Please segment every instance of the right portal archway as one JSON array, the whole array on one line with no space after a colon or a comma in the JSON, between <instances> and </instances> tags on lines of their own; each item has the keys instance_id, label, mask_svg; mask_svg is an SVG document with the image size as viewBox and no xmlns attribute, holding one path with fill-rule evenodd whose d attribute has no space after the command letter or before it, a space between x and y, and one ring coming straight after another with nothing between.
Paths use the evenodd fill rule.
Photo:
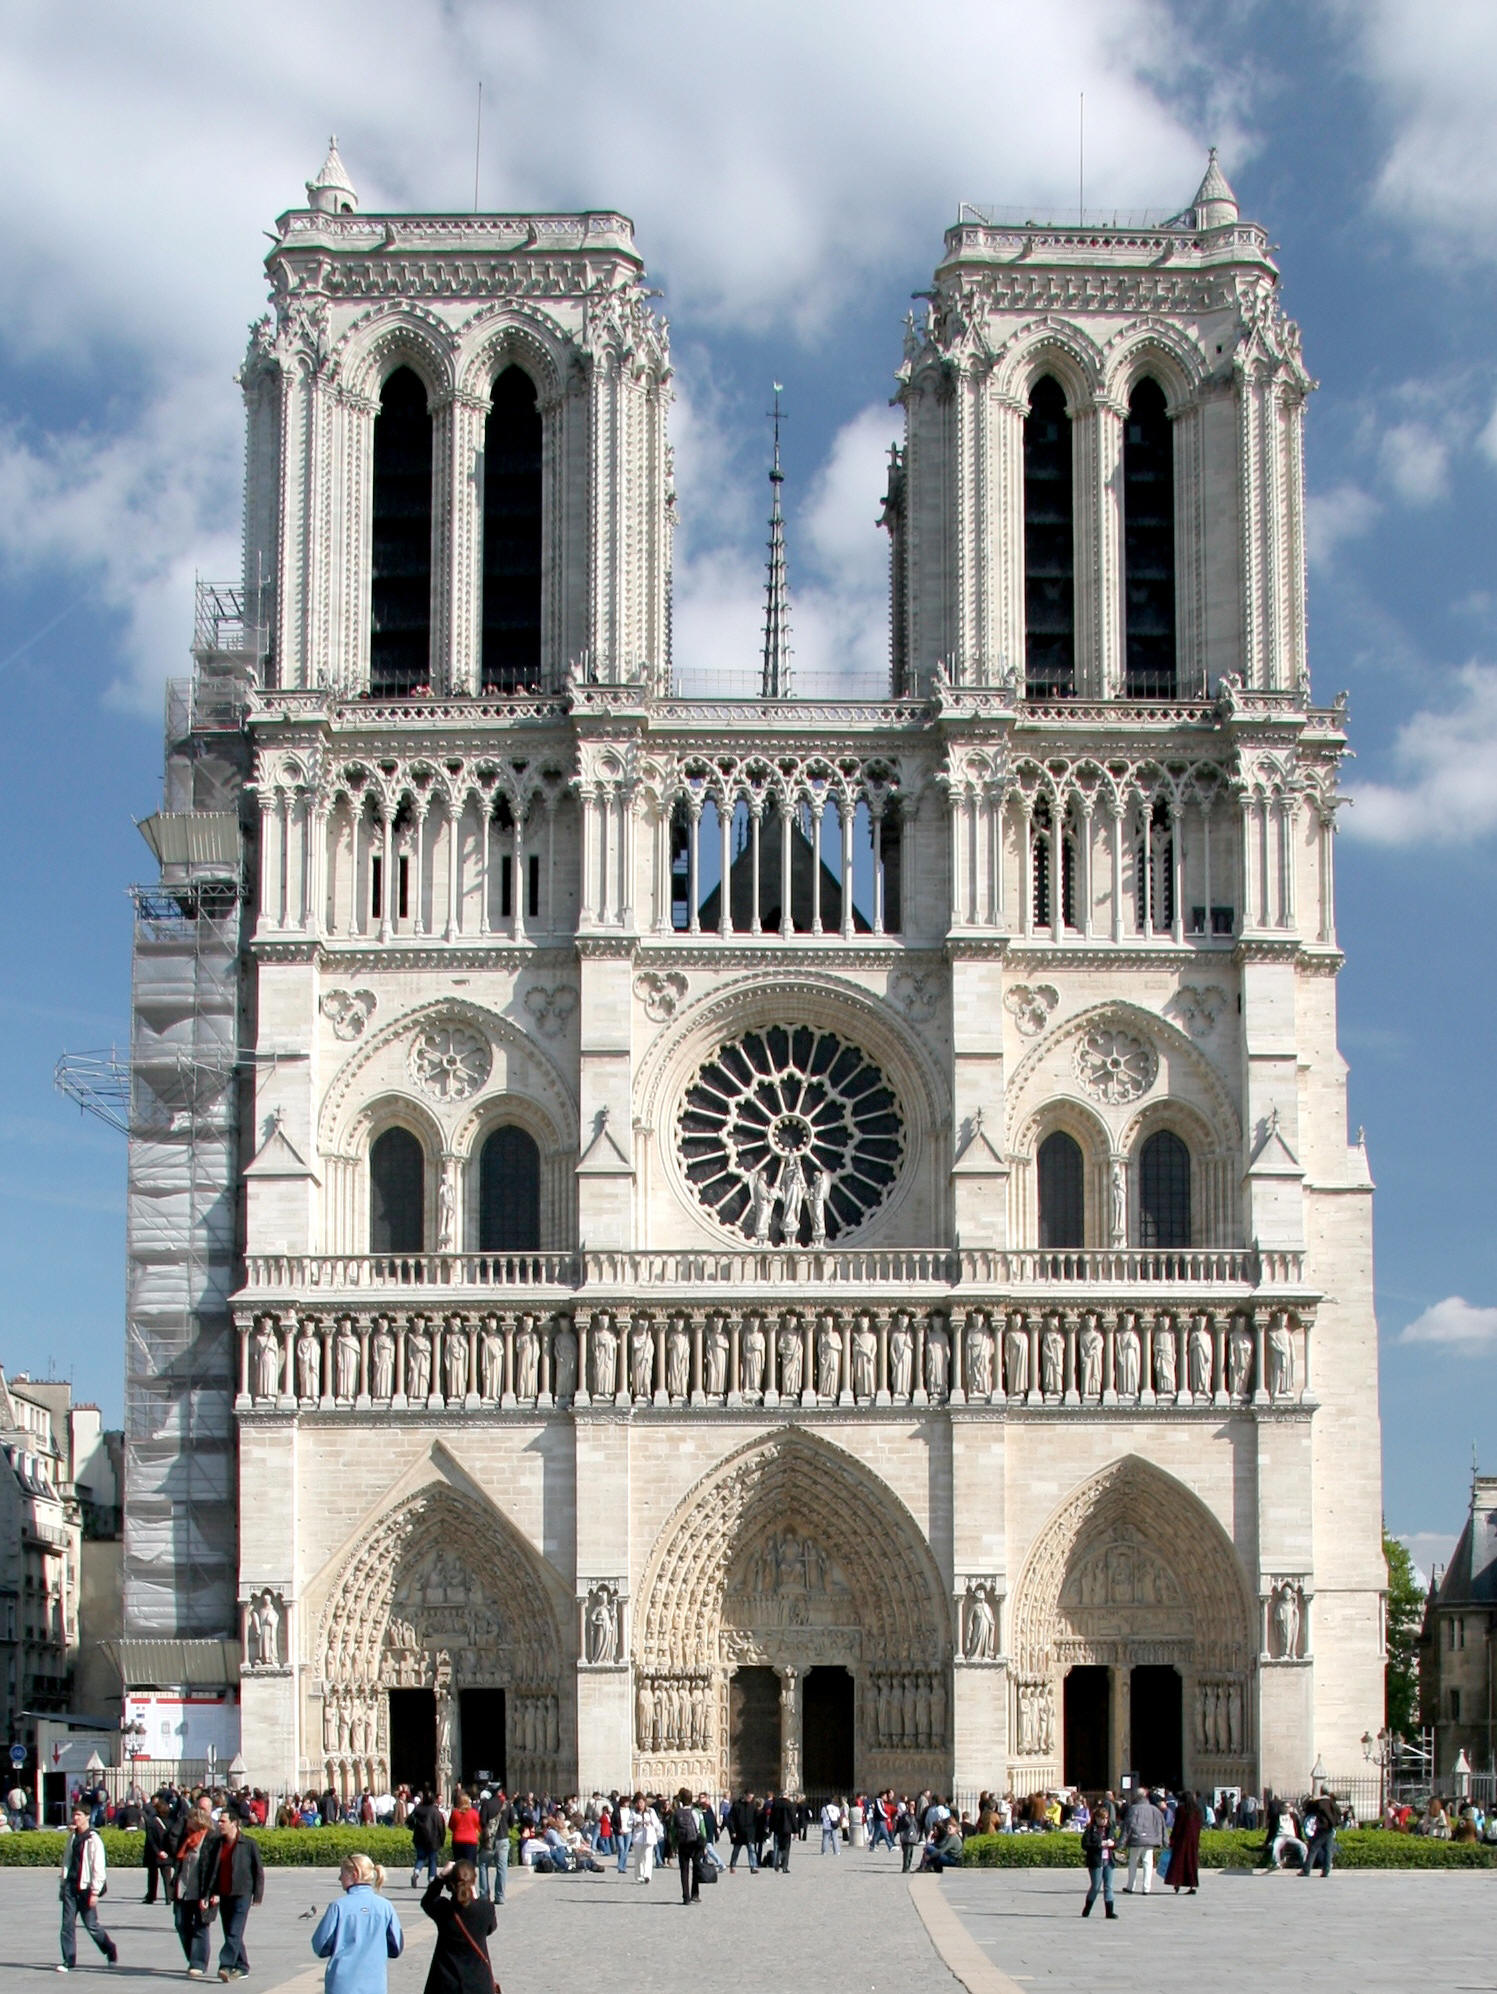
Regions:
<instances>
[{"instance_id":1,"label":"right portal archway","mask_svg":"<svg viewBox=\"0 0 1497 1994\"><path fill-rule=\"evenodd\" d=\"M1088 1774L1078 1784L1114 1784L1129 1770L1154 1784L1254 1785L1257 1753L1252 1733L1256 1652L1253 1609L1235 1548L1208 1508L1182 1483L1139 1458L1128 1456L1078 1488L1051 1517L1034 1542L1015 1593L1009 1771L1017 1792Z\"/></svg>"}]
</instances>

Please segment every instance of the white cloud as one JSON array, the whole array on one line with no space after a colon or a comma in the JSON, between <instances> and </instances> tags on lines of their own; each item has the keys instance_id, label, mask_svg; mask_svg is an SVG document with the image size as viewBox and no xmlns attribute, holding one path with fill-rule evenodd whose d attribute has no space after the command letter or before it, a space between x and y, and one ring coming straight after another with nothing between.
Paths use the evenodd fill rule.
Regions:
<instances>
[{"instance_id":1,"label":"white cloud","mask_svg":"<svg viewBox=\"0 0 1497 1994\"><path fill-rule=\"evenodd\" d=\"M1399 1342L1442 1344L1473 1353L1483 1353L1497 1348L1497 1307L1472 1306L1463 1296L1448 1297L1430 1306L1401 1332Z\"/></svg>"},{"instance_id":2,"label":"white cloud","mask_svg":"<svg viewBox=\"0 0 1497 1994\"><path fill-rule=\"evenodd\" d=\"M1434 14L1425 0L1341 0L1339 11L1353 33L1363 69L1382 96L1392 120L1393 135L1375 184L1378 204L1416 229L1426 246L1468 258L1473 254L1497 255L1497 13L1487 0L1445 0Z\"/></svg>"},{"instance_id":3,"label":"white cloud","mask_svg":"<svg viewBox=\"0 0 1497 1994\"><path fill-rule=\"evenodd\" d=\"M496 207L617 204L628 212L687 332L782 330L809 342L834 336L838 316L889 274L933 259L958 197L1007 199L1042 212L1070 205L1076 90L1086 88L1089 181L1119 207L1183 203L1200 168L1200 145L1163 101L1194 59L1165 0L1072 0L1039 12L1021 0L930 0L915 36L897 0L829 0L814 8L645 0L625 11L594 0L563 8L526 0L328 0L319 10L268 0L253 14L162 0L147 12L84 0L68 8L12 7L0 47L0 169L7 191L7 281L0 293L0 348L44 384L45 427L0 435L0 566L100 592L124 624L129 695L154 702L158 682L183 659L191 569L234 570L240 446L232 373L246 321L263 309L262 227L302 196L332 126L367 207L464 208L471 202L474 82L487 82L482 201ZM678 412L689 551L748 527L729 501L708 393L696 435L691 401ZM715 656L743 622L747 570L730 580L721 562L683 579L684 632ZM867 649L860 602L841 568L825 602L806 590L801 639L808 651Z\"/></svg>"},{"instance_id":4,"label":"white cloud","mask_svg":"<svg viewBox=\"0 0 1497 1994\"><path fill-rule=\"evenodd\" d=\"M1448 488L1449 448L1427 425L1417 422L1395 424L1382 436L1379 453L1382 471L1400 498L1412 506L1426 506L1444 496Z\"/></svg>"},{"instance_id":5,"label":"white cloud","mask_svg":"<svg viewBox=\"0 0 1497 1994\"><path fill-rule=\"evenodd\" d=\"M1311 493L1306 500L1308 555L1312 567L1322 570L1329 568L1340 545L1369 532L1382 510L1372 495L1353 483L1344 482L1323 493Z\"/></svg>"},{"instance_id":6,"label":"white cloud","mask_svg":"<svg viewBox=\"0 0 1497 1994\"><path fill-rule=\"evenodd\" d=\"M1449 1533L1424 1531L1399 1534L1399 1540L1410 1550L1419 1582L1427 1591L1434 1568L1447 1566L1455 1548L1457 1537Z\"/></svg>"},{"instance_id":7,"label":"white cloud","mask_svg":"<svg viewBox=\"0 0 1497 1994\"><path fill-rule=\"evenodd\" d=\"M1403 783L1358 783L1351 789L1355 808L1342 820L1353 834L1385 844L1471 842L1497 829L1497 666L1472 662L1456 673L1457 697L1446 709L1418 712L1401 726L1394 742L1393 759L1405 776Z\"/></svg>"},{"instance_id":8,"label":"white cloud","mask_svg":"<svg viewBox=\"0 0 1497 1994\"><path fill-rule=\"evenodd\" d=\"M1497 464L1497 407L1494 408L1490 416L1477 437L1478 447L1491 463Z\"/></svg>"}]
</instances>

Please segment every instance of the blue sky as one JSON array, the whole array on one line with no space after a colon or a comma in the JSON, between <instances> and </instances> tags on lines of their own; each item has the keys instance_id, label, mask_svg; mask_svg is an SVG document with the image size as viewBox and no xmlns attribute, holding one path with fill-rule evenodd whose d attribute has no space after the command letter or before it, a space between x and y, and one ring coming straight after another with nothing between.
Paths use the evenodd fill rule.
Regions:
<instances>
[{"instance_id":1,"label":"blue sky","mask_svg":"<svg viewBox=\"0 0 1497 1994\"><path fill-rule=\"evenodd\" d=\"M1497 1274L1492 1216L1494 856L1497 852L1497 351L1497 10L1472 0L1170 6L1163 0L928 0L917 21L893 0L774 3L329 0L314 12L271 0L253 10L0 0L0 164L7 190L0 303L0 748L11 824L0 991L0 1362L66 1374L117 1418L122 1400L123 1142L52 1092L56 1053L126 1037L130 882L150 869L131 822L157 803L162 681L187 670L192 575L234 576L241 441L233 371L263 298L261 229L300 196L333 128L367 207L471 205L475 85L486 86L480 198L495 208L617 206L632 214L672 323L680 398L674 419L684 521L677 581L677 661L702 674L751 670L759 617L769 382L784 381L791 570L799 670L860 677L884 656L884 551L874 528L901 321L962 198L1063 215L1076 204L1078 94L1086 92L1086 206L1099 212L1184 206L1214 141L1246 211L1269 226L1316 377L1307 445L1312 516L1311 662L1318 695L1351 691L1356 795L1339 848L1342 1041L1375 1169L1387 1516L1427 1563L1460 1527L1473 1447L1497 1465Z\"/></svg>"}]
</instances>

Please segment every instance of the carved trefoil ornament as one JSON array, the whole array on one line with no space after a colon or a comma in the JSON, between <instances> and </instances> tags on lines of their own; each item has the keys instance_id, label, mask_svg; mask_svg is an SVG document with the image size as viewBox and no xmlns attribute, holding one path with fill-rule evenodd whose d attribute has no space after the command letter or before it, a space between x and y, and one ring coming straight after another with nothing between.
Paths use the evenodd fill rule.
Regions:
<instances>
[{"instance_id":1,"label":"carved trefoil ornament","mask_svg":"<svg viewBox=\"0 0 1497 1994\"><path fill-rule=\"evenodd\" d=\"M376 994L366 989L348 990L335 988L325 991L321 998L321 1010L328 1019L336 1039L346 1042L357 1040L364 1034L370 1019L377 1007Z\"/></svg>"},{"instance_id":2,"label":"carved trefoil ornament","mask_svg":"<svg viewBox=\"0 0 1497 1994\"><path fill-rule=\"evenodd\" d=\"M417 1033L410 1051L410 1070L415 1081L430 1097L447 1103L467 1099L485 1084L492 1069L492 1049L486 1039L467 1025L434 1025Z\"/></svg>"},{"instance_id":3,"label":"carved trefoil ornament","mask_svg":"<svg viewBox=\"0 0 1497 1994\"><path fill-rule=\"evenodd\" d=\"M1189 1035L1196 1040L1204 1039L1212 1032L1227 1006L1227 996L1225 990L1209 985L1183 984L1169 1001L1165 1008L1176 1017Z\"/></svg>"},{"instance_id":4,"label":"carved trefoil ornament","mask_svg":"<svg viewBox=\"0 0 1497 1994\"><path fill-rule=\"evenodd\" d=\"M1093 1025L1078 1040L1074 1057L1076 1076L1085 1090L1096 1100L1113 1106L1139 1099L1153 1083L1159 1066L1155 1048L1140 1038L1115 1026Z\"/></svg>"},{"instance_id":5,"label":"carved trefoil ornament","mask_svg":"<svg viewBox=\"0 0 1497 1994\"><path fill-rule=\"evenodd\" d=\"M541 1035L548 1038L558 1038L566 1029L577 1008L578 998L576 990L571 985L562 984L550 987L533 986L525 993L524 1006Z\"/></svg>"},{"instance_id":6,"label":"carved trefoil ornament","mask_svg":"<svg viewBox=\"0 0 1497 1994\"><path fill-rule=\"evenodd\" d=\"M890 993L893 1001L913 1025L928 1022L935 1014L939 999L937 971L902 968L895 971L890 982Z\"/></svg>"},{"instance_id":7,"label":"carved trefoil ornament","mask_svg":"<svg viewBox=\"0 0 1497 1994\"><path fill-rule=\"evenodd\" d=\"M687 977L682 972L645 969L636 974L633 983L634 994L651 1022L668 1023L676 1017L688 993L689 986Z\"/></svg>"},{"instance_id":8,"label":"carved trefoil ornament","mask_svg":"<svg viewBox=\"0 0 1497 1994\"><path fill-rule=\"evenodd\" d=\"M1059 993L1055 987L1046 983L1032 985L1020 983L1011 987L1005 994L1004 1005L1013 1017L1017 1028L1022 1035L1029 1037L1037 1036L1044 1028L1059 1001Z\"/></svg>"}]
</instances>

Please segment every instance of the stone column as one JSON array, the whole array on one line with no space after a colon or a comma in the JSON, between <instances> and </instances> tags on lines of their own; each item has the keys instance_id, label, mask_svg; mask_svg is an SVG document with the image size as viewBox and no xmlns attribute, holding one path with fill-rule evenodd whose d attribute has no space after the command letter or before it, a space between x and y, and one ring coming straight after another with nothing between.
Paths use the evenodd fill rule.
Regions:
<instances>
[{"instance_id":1,"label":"stone column","mask_svg":"<svg viewBox=\"0 0 1497 1994\"><path fill-rule=\"evenodd\" d=\"M782 1758L780 1780L780 1791L791 1794L799 1792L802 1786L803 1738L802 1675L798 1668L787 1666L776 1669L781 1681L781 1722Z\"/></svg>"}]
</instances>

